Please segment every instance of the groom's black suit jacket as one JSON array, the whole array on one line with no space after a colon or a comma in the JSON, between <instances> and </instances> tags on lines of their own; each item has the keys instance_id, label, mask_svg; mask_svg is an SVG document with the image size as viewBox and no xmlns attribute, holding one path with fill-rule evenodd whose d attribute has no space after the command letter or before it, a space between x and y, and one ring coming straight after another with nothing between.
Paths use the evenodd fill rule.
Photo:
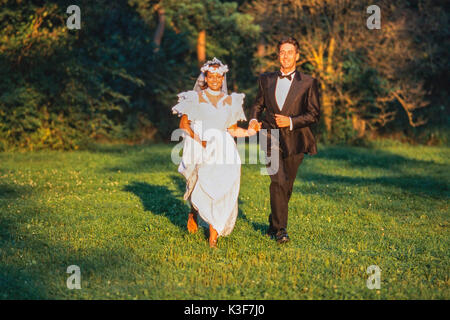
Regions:
<instances>
[{"instance_id":1,"label":"groom's black suit jacket","mask_svg":"<svg viewBox=\"0 0 450 320\"><path fill-rule=\"evenodd\" d=\"M250 119L256 119L262 122L262 129L268 129L269 134L271 129L279 129L280 147L283 158L296 154L303 153L307 153L313 155L317 153L317 149L315 139L309 126L318 122L320 117L320 105L318 87L318 81L310 76L300 72L296 71L284 104L281 111L276 103L275 92L278 76L278 72L266 73L260 75L258 82L259 88L257 96L251 110ZM292 132L289 127L278 128L275 119L275 114L279 114L291 117L293 126Z\"/></svg>"}]
</instances>

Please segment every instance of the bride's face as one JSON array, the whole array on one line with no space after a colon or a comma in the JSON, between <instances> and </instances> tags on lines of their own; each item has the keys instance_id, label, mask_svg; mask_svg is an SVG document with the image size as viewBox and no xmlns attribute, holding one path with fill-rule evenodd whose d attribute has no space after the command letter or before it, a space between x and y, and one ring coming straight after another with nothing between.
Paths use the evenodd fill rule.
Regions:
<instances>
[{"instance_id":1,"label":"bride's face","mask_svg":"<svg viewBox=\"0 0 450 320\"><path fill-rule=\"evenodd\" d=\"M211 90L218 91L221 89L222 83L224 76L218 73L208 72L207 71L206 80L208 86ZM217 69L218 67L219 66L215 66L214 69Z\"/></svg>"}]
</instances>

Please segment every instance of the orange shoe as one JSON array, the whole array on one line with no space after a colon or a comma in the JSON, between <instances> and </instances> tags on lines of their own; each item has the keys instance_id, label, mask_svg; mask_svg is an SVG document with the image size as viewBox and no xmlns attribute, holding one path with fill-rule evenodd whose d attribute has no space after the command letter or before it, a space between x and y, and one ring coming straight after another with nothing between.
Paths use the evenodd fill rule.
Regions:
<instances>
[{"instance_id":1,"label":"orange shoe","mask_svg":"<svg viewBox=\"0 0 450 320\"><path fill-rule=\"evenodd\" d=\"M211 248L216 248L217 246L218 233L217 232L212 226L211 224L209 227L209 244Z\"/></svg>"},{"instance_id":2,"label":"orange shoe","mask_svg":"<svg viewBox=\"0 0 450 320\"><path fill-rule=\"evenodd\" d=\"M197 213L194 213L190 212L188 217L187 228L189 233L196 233L198 229L197 218Z\"/></svg>"}]
</instances>

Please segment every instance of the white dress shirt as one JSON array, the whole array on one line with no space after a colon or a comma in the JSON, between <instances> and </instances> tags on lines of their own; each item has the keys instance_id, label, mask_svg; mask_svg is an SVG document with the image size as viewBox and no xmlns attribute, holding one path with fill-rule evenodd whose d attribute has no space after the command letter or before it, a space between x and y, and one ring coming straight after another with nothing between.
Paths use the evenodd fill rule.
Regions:
<instances>
[{"instance_id":1,"label":"white dress shirt","mask_svg":"<svg viewBox=\"0 0 450 320\"><path fill-rule=\"evenodd\" d=\"M277 80L275 94L276 102L280 111L282 110L284 104L289 91L291 85L295 75L295 71L292 72L291 81L287 78L282 78L281 80L278 76ZM290 130L292 130L293 126L291 117L289 117L290 121ZM280 72L284 75L287 75L291 73L286 74L282 72ZM258 120L256 119L251 119L250 122L254 120Z\"/></svg>"},{"instance_id":2,"label":"white dress shirt","mask_svg":"<svg viewBox=\"0 0 450 320\"><path fill-rule=\"evenodd\" d=\"M282 78L281 80L278 76L277 80L275 94L276 101L278 106L281 112L282 109L287 96L291 85L293 80L295 71L293 71L291 77L291 81L287 78ZM292 120L289 116L290 122L290 130L292 130ZM284 75L288 75L282 72L280 72Z\"/></svg>"}]
</instances>

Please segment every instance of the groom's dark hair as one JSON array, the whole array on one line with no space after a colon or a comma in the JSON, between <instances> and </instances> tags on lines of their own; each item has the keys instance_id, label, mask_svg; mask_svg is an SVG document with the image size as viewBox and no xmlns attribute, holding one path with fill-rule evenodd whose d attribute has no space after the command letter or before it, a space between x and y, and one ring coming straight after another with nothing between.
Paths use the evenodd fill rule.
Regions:
<instances>
[{"instance_id":1,"label":"groom's dark hair","mask_svg":"<svg viewBox=\"0 0 450 320\"><path fill-rule=\"evenodd\" d=\"M286 43L289 43L295 46L296 50L296 52L299 52L299 46L300 48L298 41L293 37L285 37L280 40L277 45L277 53L279 53L281 46Z\"/></svg>"}]
</instances>

